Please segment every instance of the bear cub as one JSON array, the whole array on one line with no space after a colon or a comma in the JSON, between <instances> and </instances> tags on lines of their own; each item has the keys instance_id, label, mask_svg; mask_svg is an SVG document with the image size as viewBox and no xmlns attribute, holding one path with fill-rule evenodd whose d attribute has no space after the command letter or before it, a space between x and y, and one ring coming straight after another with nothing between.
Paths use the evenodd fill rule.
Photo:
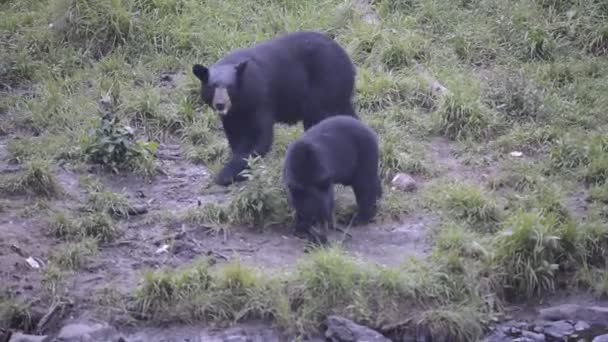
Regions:
<instances>
[{"instance_id":1,"label":"bear cub","mask_svg":"<svg viewBox=\"0 0 608 342\"><path fill-rule=\"evenodd\" d=\"M357 117L352 102L355 79L355 68L348 54L336 41L321 33L304 31L285 34L253 46L234 50L209 67L198 64L193 65L192 72L201 81L201 97L204 103L209 106L219 115L232 155L216 178L214 183L225 186L246 179L239 173L247 167L246 158L253 154L264 157L270 150L273 142L274 126L277 122L292 125L301 121L305 131L325 118L339 113Z\"/></svg>"},{"instance_id":2,"label":"bear cub","mask_svg":"<svg viewBox=\"0 0 608 342\"><path fill-rule=\"evenodd\" d=\"M283 181L287 190L289 203L296 211L295 226L296 235L305 236L309 239L323 244L327 242L327 228L333 229L334 191L334 183L352 187L358 207L358 212L355 218L355 224L362 224L370 222L377 212L377 202L382 196L381 180L379 174L379 150L377 134L363 122L352 117L339 115L330 117L307 130L303 135L288 146L283 168ZM321 234L312 231L311 227L318 224L327 225Z\"/></svg>"}]
</instances>

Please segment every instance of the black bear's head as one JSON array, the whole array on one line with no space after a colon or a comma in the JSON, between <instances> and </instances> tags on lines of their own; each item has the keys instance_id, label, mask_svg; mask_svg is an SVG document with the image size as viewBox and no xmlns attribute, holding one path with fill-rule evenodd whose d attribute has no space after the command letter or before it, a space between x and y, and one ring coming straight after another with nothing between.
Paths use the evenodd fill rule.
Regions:
<instances>
[{"instance_id":1,"label":"black bear's head","mask_svg":"<svg viewBox=\"0 0 608 342\"><path fill-rule=\"evenodd\" d=\"M334 191L332 181L328 175L327 170L314 145L301 140L297 140L291 144L288 149L288 159L285 166L284 175L290 204L295 208L299 216L315 221L327 215L332 211L334 195Z\"/></svg>"},{"instance_id":2,"label":"black bear's head","mask_svg":"<svg viewBox=\"0 0 608 342\"><path fill-rule=\"evenodd\" d=\"M214 65L208 68L199 64L194 64L192 68L192 72L201 82L201 96L204 102L208 105L220 115L227 115L230 111L237 101L237 97L238 91L242 82L242 77L247 65L247 61L243 61L237 64L226 64Z\"/></svg>"}]
</instances>

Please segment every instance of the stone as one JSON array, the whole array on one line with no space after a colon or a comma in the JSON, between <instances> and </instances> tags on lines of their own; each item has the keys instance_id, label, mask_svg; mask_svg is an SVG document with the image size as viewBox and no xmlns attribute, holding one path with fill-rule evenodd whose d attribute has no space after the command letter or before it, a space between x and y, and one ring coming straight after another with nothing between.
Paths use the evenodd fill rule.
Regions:
<instances>
[{"instance_id":1,"label":"stone","mask_svg":"<svg viewBox=\"0 0 608 342\"><path fill-rule=\"evenodd\" d=\"M501 331L497 331L495 332L489 336L485 337L482 341L483 342L512 342L513 340L514 339L508 336L503 332Z\"/></svg>"},{"instance_id":2,"label":"stone","mask_svg":"<svg viewBox=\"0 0 608 342\"><path fill-rule=\"evenodd\" d=\"M540 311L540 317L543 319L553 321L564 320L568 319L576 321L583 321L591 325L595 325L608 326L608 307L592 306L585 306L574 304L566 304L542 309Z\"/></svg>"},{"instance_id":3,"label":"stone","mask_svg":"<svg viewBox=\"0 0 608 342\"><path fill-rule=\"evenodd\" d=\"M548 336L556 339L561 340L573 334L574 332L574 328L571 324L567 322L562 320L563 321L558 321L546 323L544 327L544 333Z\"/></svg>"},{"instance_id":4,"label":"stone","mask_svg":"<svg viewBox=\"0 0 608 342\"><path fill-rule=\"evenodd\" d=\"M597 336L591 341L593 342L608 342L608 334L602 334L604 335Z\"/></svg>"},{"instance_id":5,"label":"stone","mask_svg":"<svg viewBox=\"0 0 608 342\"><path fill-rule=\"evenodd\" d=\"M391 182L394 188L404 191L408 192L413 191L417 189L417 184L415 180L409 175L404 173L397 173L393 178Z\"/></svg>"},{"instance_id":6,"label":"stone","mask_svg":"<svg viewBox=\"0 0 608 342\"><path fill-rule=\"evenodd\" d=\"M28 335L15 332L11 336L10 340L7 341L9 342L48 342L51 340L46 336Z\"/></svg>"},{"instance_id":7,"label":"stone","mask_svg":"<svg viewBox=\"0 0 608 342\"><path fill-rule=\"evenodd\" d=\"M365 327L343 317L335 315L331 315L326 318L326 323L327 329L324 336L331 342L354 342L358 341L373 342L390 342L392 341L381 334L369 328Z\"/></svg>"},{"instance_id":8,"label":"stone","mask_svg":"<svg viewBox=\"0 0 608 342\"><path fill-rule=\"evenodd\" d=\"M591 326L587 323L583 321L578 321L574 326L575 331L580 332L580 331L584 331L590 329Z\"/></svg>"},{"instance_id":9,"label":"stone","mask_svg":"<svg viewBox=\"0 0 608 342\"><path fill-rule=\"evenodd\" d=\"M115 328L105 323L87 322L76 322L65 325L60 331L57 336L57 341L66 342L76 342L101 341L116 342L121 338Z\"/></svg>"},{"instance_id":10,"label":"stone","mask_svg":"<svg viewBox=\"0 0 608 342\"><path fill-rule=\"evenodd\" d=\"M535 342L542 342L546 340L545 337L545 335L541 333L537 333L529 331L522 331L522 337L528 338L529 339Z\"/></svg>"}]
</instances>

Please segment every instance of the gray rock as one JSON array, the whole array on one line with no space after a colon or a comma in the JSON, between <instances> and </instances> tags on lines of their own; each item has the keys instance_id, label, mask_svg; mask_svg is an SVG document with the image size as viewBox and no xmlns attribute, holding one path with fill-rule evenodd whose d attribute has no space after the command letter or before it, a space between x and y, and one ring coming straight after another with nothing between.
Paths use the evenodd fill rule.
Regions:
<instances>
[{"instance_id":1,"label":"gray rock","mask_svg":"<svg viewBox=\"0 0 608 342\"><path fill-rule=\"evenodd\" d=\"M417 189L417 184L415 180L409 175L404 173L397 173L393 178L391 182L393 186L394 187L400 190L409 192Z\"/></svg>"},{"instance_id":2,"label":"gray rock","mask_svg":"<svg viewBox=\"0 0 608 342\"><path fill-rule=\"evenodd\" d=\"M342 317L333 315L327 317L326 321L327 329L325 333L326 338L333 342L358 342L356 341L364 342L392 342L390 340L379 333L373 330L358 324L352 321Z\"/></svg>"},{"instance_id":3,"label":"gray rock","mask_svg":"<svg viewBox=\"0 0 608 342\"><path fill-rule=\"evenodd\" d=\"M542 326L538 325L536 325L535 327L534 325L533 331L537 333L542 333L540 334L544 333L544 328Z\"/></svg>"},{"instance_id":4,"label":"gray rock","mask_svg":"<svg viewBox=\"0 0 608 342\"><path fill-rule=\"evenodd\" d=\"M584 331L590 329L591 326L587 323L583 321L579 321L574 325L575 331L579 332L582 331Z\"/></svg>"},{"instance_id":5,"label":"gray rock","mask_svg":"<svg viewBox=\"0 0 608 342\"><path fill-rule=\"evenodd\" d=\"M9 342L47 342L51 340L46 336L27 335L15 332L11 336Z\"/></svg>"},{"instance_id":6,"label":"gray rock","mask_svg":"<svg viewBox=\"0 0 608 342\"><path fill-rule=\"evenodd\" d=\"M597 325L608 326L608 307L592 306L583 306L575 304L566 304L543 309L540 310L540 318L553 321L570 319L576 321L583 321L591 325Z\"/></svg>"},{"instance_id":7,"label":"gray rock","mask_svg":"<svg viewBox=\"0 0 608 342\"><path fill-rule=\"evenodd\" d=\"M71 323L66 325L62 328L57 336L57 341L66 342L77 342L100 341L117 342L121 338L115 328L105 323L87 322L79 322L75 323Z\"/></svg>"},{"instance_id":8,"label":"gray rock","mask_svg":"<svg viewBox=\"0 0 608 342\"><path fill-rule=\"evenodd\" d=\"M512 342L513 340L514 339L510 337L503 332L504 331L497 330L492 334L486 337L481 341L484 342Z\"/></svg>"},{"instance_id":9,"label":"gray rock","mask_svg":"<svg viewBox=\"0 0 608 342\"><path fill-rule=\"evenodd\" d=\"M558 321L546 323L544 327L544 333L548 336L560 340L573 334L574 332L574 328L571 324L567 322L562 320L563 321Z\"/></svg>"},{"instance_id":10,"label":"gray rock","mask_svg":"<svg viewBox=\"0 0 608 342\"><path fill-rule=\"evenodd\" d=\"M529 339L535 342L541 342L545 341L545 335L541 333L537 333L529 331L522 331L522 337L528 338Z\"/></svg>"},{"instance_id":11,"label":"gray rock","mask_svg":"<svg viewBox=\"0 0 608 342\"><path fill-rule=\"evenodd\" d=\"M597 336L591 341L594 342L608 342L608 334L604 334L604 335Z\"/></svg>"}]
</instances>

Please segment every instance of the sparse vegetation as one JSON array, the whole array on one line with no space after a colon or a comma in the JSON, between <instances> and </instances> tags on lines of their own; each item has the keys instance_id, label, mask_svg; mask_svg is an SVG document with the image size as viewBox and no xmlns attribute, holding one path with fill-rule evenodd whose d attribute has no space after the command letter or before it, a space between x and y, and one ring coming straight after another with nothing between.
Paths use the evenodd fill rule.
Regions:
<instances>
[{"instance_id":1,"label":"sparse vegetation","mask_svg":"<svg viewBox=\"0 0 608 342\"><path fill-rule=\"evenodd\" d=\"M17 239L21 248L49 262L41 278L43 298L71 295L64 285L95 257L124 258L141 245L117 252L120 243L145 243L145 263L167 257L158 241L175 240L183 245L171 246L171 268L145 273L141 287L112 292L104 303L135 299L138 319L167 322L184 321L240 322L252 318L268 318L291 333L308 334L330 313L337 313L378 329L400 323L399 330L426 331L434 340L469 341L480 338L489 319L512 301L547 296L566 287L602 297L608 295L608 143L605 132L608 127L608 61L608 6L605 1L513 0L448 1L412 0L375 0L365 9L356 1L236 1L152 0L26 0L0 2L0 192L9 200L0 200L0 226L11 242L0 242L3 252ZM345 47L357 66L356 105L361 118L379 134L384 192L376 223L362 228L372 236L390 225L390 235L409 228L428 239L430 254L404 261L400 267L379 268L351 257L349 246L311 251L287 275L261 272L235 260L217 266L203 260L175 269L175 263L191 259L189 246L200 242L188 235L199 226L227 234L239 227L279 229L293 222L280 174L286 147L303 132L300 126L276 125L273 149L265 158L251 160L250 179L226 189L227 194L212 194L207 184L230 155L219 118L199 102L199 83L189 70L193 62L210 64L230 50L268 39L282 32L309 29L327 32ZM30 298L0 295L0 328L31 329ZM336 221L343 225L355 210L352 190L337 187ZM419 183L415 192L392 191L390 181L399 172L412 174ZM129 215L135 196L154 208L142 221ZM207 198L192 206L191 187ZM105 171L76 186L75 177L97 173ZM167 238L146 230L160 224ZM177 177L187 185L170 187ZM208 174L187 168L204 167ZM160 210L172 218L161 220ZM104 181L121 187L105 187Z\"/></svg>"}]
</instances>

